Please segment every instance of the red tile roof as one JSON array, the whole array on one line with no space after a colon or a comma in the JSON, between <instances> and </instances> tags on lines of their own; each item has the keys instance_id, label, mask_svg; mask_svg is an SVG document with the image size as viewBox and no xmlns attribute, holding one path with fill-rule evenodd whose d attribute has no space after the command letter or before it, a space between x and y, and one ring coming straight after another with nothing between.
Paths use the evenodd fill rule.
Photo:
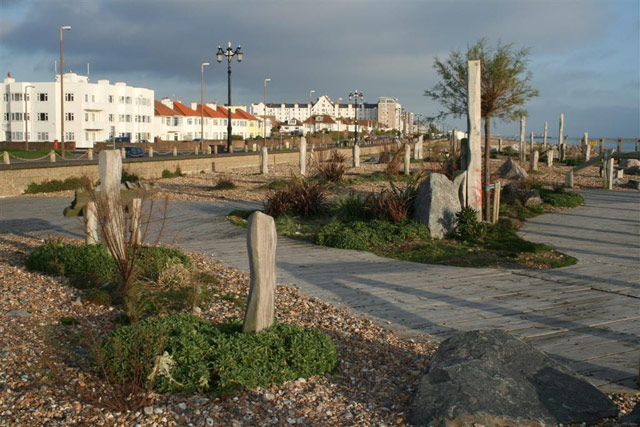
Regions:
<instances>
[{"instance_id":1,"label":"red tile roof","mask_svg":"<svg viewBox=\"0 0 640 427\"><path fill-rule=\"evenodd\" d=\"M257 121L259 121L259 119L255 116L241 109L236 109L236 114L240 115L239 116L248 120Z\"/></svg>"},{"instance_id":2,"label":"red tile roof","mask_svg":"<svg viewBox=\"0 0 640 427\"><path fill-rule=\"evenodd\" d=\"M206 105L202 106L203 105L199 104L198 105L195 111L196 111L197 115L200 115L201 113L202 108L204 108L204 115L208 117L215 118L227 118L227 116L223 114L219 111L212 108Z\"/></svg>"},{"instance_id":3,"label":"red tile roof","mask_svg":"<svg viewBox=\"0 0 640 427\"><path fill-rule=\"evenodd\" d=\"M159 116L174 116L177 114L174 110L167 106L161 103L160 101L154 100L154 115Z\"/></svg>"},{"instance_id":4,"label":"red tile roof","mask_svg":"<svg viewBox=\"0 0 640 427\"><path fill-rule=\"evenodd\" d=\"M173 104L173 108L179 115L190 116L200 116L200 114L178 101L174 101Z\"/></svg>"}]
</instances>

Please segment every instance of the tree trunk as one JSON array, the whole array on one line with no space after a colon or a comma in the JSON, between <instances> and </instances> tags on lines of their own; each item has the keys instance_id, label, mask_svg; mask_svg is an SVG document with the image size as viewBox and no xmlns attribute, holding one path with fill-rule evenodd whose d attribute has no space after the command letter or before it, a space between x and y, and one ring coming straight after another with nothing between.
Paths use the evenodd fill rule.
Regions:
<instances>
[{"instance_id":1,"label":"tree trunk","mask_svg":"<svg viewBox=\"0 0 640 427\"><path fill-rule=\"evenodd\" d=\"M484 154L483 187L484 195L483 193L484 209L485 213L484 217L485 221L491 221L490 214L491 214L490 191L488 188L490 184L490 155L491 151L490 138L490 119L488 116L485 120L485 149Z\"/></svg>"}]
</instances>

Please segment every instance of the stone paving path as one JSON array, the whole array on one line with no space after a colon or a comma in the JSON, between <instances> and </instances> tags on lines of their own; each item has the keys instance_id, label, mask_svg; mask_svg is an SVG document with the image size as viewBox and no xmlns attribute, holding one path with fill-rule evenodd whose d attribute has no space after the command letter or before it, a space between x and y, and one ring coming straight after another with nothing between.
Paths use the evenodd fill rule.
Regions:
<instances>
[{"instance_id":1,"label":"stone paving path","mask_svg":"<svg viewBox=\"0 0 640 427\"><path fill-rule=\"evenodd\" d=\"M639 392L636 382L640 353L640 194L629 192L584 191L587 206L559 213L544 215L529 221L521 233L526 239L547 243L580 259L578 265L554 270L515 270L477 269L419 264L381 258L367 253L319 247L286 238L279 238L277 260L279 283L298 285L304 292L368 316L408 339L442 339L455 330L500 328L521 337L585 376L596 385L607 391ZM247 208L255 205L243 202L213 203L184 203L171 204L168 216L168 227L163 239L186 250L212 254L227 264L248 272L245 231L232 226L222 217L234 208ZM82 238L82 220L62 218L62 210L70 200L39 198L0 198L0 231L43 236L60 232Z\"/></svg>"}]
</instances>

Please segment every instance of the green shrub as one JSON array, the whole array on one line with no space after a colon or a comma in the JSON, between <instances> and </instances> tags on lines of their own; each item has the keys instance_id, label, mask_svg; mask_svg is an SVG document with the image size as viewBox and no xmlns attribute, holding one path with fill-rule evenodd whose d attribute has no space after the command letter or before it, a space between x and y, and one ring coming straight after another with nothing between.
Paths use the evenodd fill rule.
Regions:
<instances>
[{"instance_id":1,"label":"green shrub","mask_svg":"<svg viewBox=\"0 0 640 427\"><path fill-rule=\"evenodd\" d=\"M275 179L277 180L273 180L268 183L262 185L261 188L265 188L270 190L274 190L284 188L289 184L289 180L279 179Z\"/></svg>"},{"instance_id":2,"label":"green shrub","mask_svg":"<svg viewBox=\"0 0 640 427\"><path fill-rule=\"evenodd\" d=\"M64 180L48 180L43 182L39 184L33 183L29 184L25 190L24 189L24 194L30 194L45 193L69 190L73 190L84 187L84 182L82 178L71 177Z\"/></svg>"},{"instance_id":3,"label":"green shrub","mask_svg":"<svg viewBox=\"0 0 640 427\"><path fill-rule=\"evenodd\" d=\"M543 189L544 188L544 184L539 180L535 178L527 178L521 182L520 187L522 189L528 190L532 190L534 189L539 191Z\"/></svg>"},{"instance_id":4,"label":"green shrub","mask_svg":"<svg viewBox=\"0 0 640 427\"><path fill-rule=\"evenodd\" d=\"M93 304L107 307L111 305L112 302L110 293L106 290L98 288L91 288L86 290L83 297L87 301Z\"/></svg>"},{"instance_id":5,"label":"green shrub","mask_svg":"<svg viewBox=\"0 0 640 427\"><path fill-rule=\"evenodd\" d=\"M173 172L169 171L168 169L164 169L162 172L162 178L170 178L181 177L185 175L181 172L181 171L180 167L176 167L175 171Z\"/></svg>"},{"instance_id":6,"label":"green shrub","mask_svg":"<svg viewBox=\"0 0 640 427\"><path fill-rule=\"evenodd\" d=\"M316 235L316 244L345 249L367 250L380 248L395 243L402 243L406 241L428 239L429 235L428 229L423 225L413 221L406 220L396 224L380 220L373 220L369 221L357 221L347 222L335 221L324 226Z\"/></svg>"},{"instance_id":7,"label":"green shrub","mask_svg":"<svg viewBox=\"0 0 640 427\"><path fill-rule=\"evenodd\" d=\"M583 163L581 159L575 158L568 158L564 160L565 165L573 167L577 166Z\"/></svg>"},{"instance_id":8,"label":"green shrub","mask_svg":"<svg viewBox=\"0 0 640 427\"><path fill-rule=\"evenodd\" d=\"M477 243L481 241L485 235L486 229L484 224L478 220L478 212L472 206L465 206L460 211L455 214L455 235L459 240L470 243Z\"/></svg>"},{"instance_id":9,"label":"green shrub","mask_svg":"<svg viewBox=\"0 0 640 427\"><path fill-rule=\"evenodd\" d=\"M79 322L76 318L68 316L64 316L60 318L59 319L60 324L67 326L73 326L79 324Z\"/></svg>"},{"instance_id":10,"label":"green shrub","mask_svg":"<svg viewBox=\"0 0 640 427\"><path fill-rule=\"evenodd\" d=\"M584 204L584 200L583 196L578 193L569 191L565 191L562 187L558 189L550 190L544 189L540 191L540 195L543 202L551 205L555 207L566 207L571 208L579 206Z\"/></svg>"},{"instance_id":11,"label":"green shrub","mask_svg":"<svg viewBox=\"0 0 640 427\"><path fill-rule=\"evenodd\" d=\"M127 172L126 170L122 170L121 181L122 183L129 182L133 183L134 182L139 182L140 179L136 174Z\"/></svg>"},{"instance_id":12,"label":"green shrub","mask_svg":"<svg viewBox=\"0 0 640 427\"><path fill-rule=\"evenodd\" d=\"M340 198L334 203L333 210L338 219L342 221L351 221L371 218L371 213L366 210L365 199L361 196L354 192L350 192L349 194Z\"/></svg>"},{"instance_id":13,"label":"green shrub","mask_svg":"<svg viewBox=\"0 0 640 427\"><path fill-rule=\"evenodd\" d=\"M105 283L113 283L119 280L115 262L105 247L101 245L72 245L56 240L50 240L35 248L27 258L25 264L28 270L61 276L68 277L72 286L82 289L100 286ZM152 280L157 279L159 273L170 260L177 260L186 265L190 264L189 258L179 250L152 246L141 246L139 250L136 273L140 276Z\"/></svg>"},{"instance_id":14,"label":"green shrub","mask_svg":"<svg viewBox=\"0 0 640 427\"><path fill-rule=\"evenodd\" d=\"M244 387L253 388L313 375L321 375L332 371L338 362L334 345L328 337L319 331L288 324L278 324L258 333L242 333L240 323L236 322L218 325L188 314L175 314L162 318L149 318L135 325L121 327L104 340L101 346L101 353L106 373L124 382L135 375L136 363L143 356L141 346L157 348L162 355L154 367L146 365L144 374L147 379L155 370L156 376L155 389L160 392L177 392L182 393L211 392L215 394L232 391Z\"/></svg>"},{"instance_id":15,"label":"green shrub","mask_svg":"<svg viewBox=\"0 0 640 427\"><path fill-rule=\"evenodd\" d=\"M217 181L217 182L213 188L213 189L218 190L228 190L236 188L236 186L233 181L229 179L222 178Z\"/></svg>"}]
</instances>

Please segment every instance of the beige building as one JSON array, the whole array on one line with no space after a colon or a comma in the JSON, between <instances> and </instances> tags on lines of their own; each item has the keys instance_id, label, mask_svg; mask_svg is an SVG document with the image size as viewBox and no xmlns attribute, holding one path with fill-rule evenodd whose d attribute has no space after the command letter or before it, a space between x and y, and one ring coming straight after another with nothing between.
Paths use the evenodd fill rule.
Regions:
<instances>
[{"instance_id":1,"label":"beige building","mask_svg":"<svg viewBox=\"0 0 640 427\"><path fill-rule=\"evenodd\" d=\"M401 118L401 104L399 103L397 98L387 97L380 97L378 104L378 120L385 128L392 129L396 129L402 131L403 129Z\"/></svg>"}]
</instances>

